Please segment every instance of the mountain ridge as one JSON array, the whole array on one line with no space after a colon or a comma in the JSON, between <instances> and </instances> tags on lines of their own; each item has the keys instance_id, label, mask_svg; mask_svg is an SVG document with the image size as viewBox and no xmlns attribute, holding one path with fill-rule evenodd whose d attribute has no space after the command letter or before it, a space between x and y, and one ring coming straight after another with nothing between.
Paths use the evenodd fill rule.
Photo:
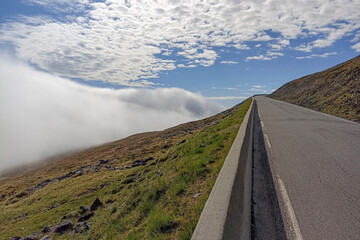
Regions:
<instances>
[{"instance_id":1,"label":"mountain ridge","mask_svg":"<svg viewBox=\"0 0 360 240\"><path fill-rule=\"evenodd\" d=\"M296 79L285 84L270 95L271 98L295 104L315 110L347 119L353 121L360 122L360 55L354 58L323 71L312 74Z\"/></svg>"}]
</instances>

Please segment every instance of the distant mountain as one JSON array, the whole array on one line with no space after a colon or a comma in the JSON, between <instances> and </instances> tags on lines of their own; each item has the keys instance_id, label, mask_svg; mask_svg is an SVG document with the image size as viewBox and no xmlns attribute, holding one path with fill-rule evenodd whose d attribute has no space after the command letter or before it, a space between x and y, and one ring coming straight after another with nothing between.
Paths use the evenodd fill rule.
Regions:
<instances>
[{"instance_id":1,"label":"distant mountain","mask_svg":"<svg viewBox=\"0 0 360 240\"><path fill-rule=\"evenodd\" d=\"M360 122L360 56L359 56L336 66L323 71L294 80L284 85L269 96L276 99L295 104L336 116Z\"/></svg>"}]
</instances>

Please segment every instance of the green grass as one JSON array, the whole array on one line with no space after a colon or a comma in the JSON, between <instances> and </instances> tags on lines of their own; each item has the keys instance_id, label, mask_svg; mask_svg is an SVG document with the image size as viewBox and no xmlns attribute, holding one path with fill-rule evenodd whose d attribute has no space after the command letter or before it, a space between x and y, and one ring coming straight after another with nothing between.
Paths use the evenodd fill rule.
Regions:
<instances>
[{"instance_id":1,"label":"green grass","mask_svg":"<svg viewBox=\"0 0 360 240\"><path fill-rule=\"evenodd\" d=\"M75 234L70 232L62 235L52 235L57 239L190 239L199 217L242 121L251 103L251 98L233 109L233 113L213 124L208 125L187 138L186 142L180 145L174 145L165 151L153 154L158 154L157 158L146 165L126 170L111 171L101 171L97 173L89 173L79 177L73 177L57 183L53 183L13 203L9 199L0 203L1 210L0 215L0 239L8 239L16 235L25 236L40 231L46 226L58 223L62 217L70 213L74 216L69 218L75 223L79 216L79 207L85 205L89 206L96 196L105 204L95 212L95 216L89 220L91 227L89 231L85 233ZM47 209L53 202L60 205L56 208L51 210ZM27 213L26 219L18 218ZM107 187L101 189L101 184L107 184ZM200 193L198 197L193 196Z\"/></svg>"}]
</instances>

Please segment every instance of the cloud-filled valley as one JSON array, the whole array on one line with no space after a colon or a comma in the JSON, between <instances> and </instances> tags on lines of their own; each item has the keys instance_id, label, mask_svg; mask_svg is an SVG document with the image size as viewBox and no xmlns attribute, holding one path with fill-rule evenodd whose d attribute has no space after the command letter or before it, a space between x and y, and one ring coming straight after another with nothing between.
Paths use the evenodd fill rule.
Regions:
<instances>
[{"instance_id":1,"label":"cloud-filled valley","mask_svg":"<svg viewBox=\"0 0 360 240\"><path fill-rule=\"evenodd\" d=\"M0 170L15 166L24 163L29 163L72 150L76 150L93 145L119 139L135 133L147 131L160 130L180 123L205 117L221 111L222 107L211 102L200 95L176 88L140 89L122 89L118 90L89 87L69 80L36 70L23 63L1 55L0 62L0 130L1 134L0 145Z\"/></svg>"}]
</instances>

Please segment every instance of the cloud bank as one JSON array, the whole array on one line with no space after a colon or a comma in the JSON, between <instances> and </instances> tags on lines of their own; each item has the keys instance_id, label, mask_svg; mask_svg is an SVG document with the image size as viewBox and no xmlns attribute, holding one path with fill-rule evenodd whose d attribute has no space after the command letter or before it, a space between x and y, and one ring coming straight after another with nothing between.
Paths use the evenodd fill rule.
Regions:
<instances>
[{"instance_id":1,"label":"cloud bank","mask_svg":"<svg viewBox=\"0 0 360 240\"><path fill-rule=\"evenodd\" d=\"M308 56L300 57L296 57L296 59L305 59L320 58L325 58L331 55L335 55L338 53L336 52L329 52L331 53L317 54L312 54Z\"/></svg>"},{"instance_id":2,"label":"cloud bank","mask_svg":"<svg viewBox=\"0 0 360 240\"><path fill-rule=\"evenodd\" d=\"M241 99L243 100L248 98L249 97L237 96L222 96L218 97L209 97L206 99L217 100L230 100Z\"/></svg>"},{"instance_id":3,"label":"cloud bank","mask_svg":"<svg viewBox=\"0 0 360 240\"><path fill-rule=\"evenodd\" d=\"M47 71L67 77L81 78L87 80L102 80L130 86L142 86L155 84L148 79L159 77L160 72L180 68L202 66L212 66L220 56L217 51L218 47L228 47L242 53L254 47L258 52L256 56L245 55L245 60L270 60L283 56L285 50L307 52L328 47L337 41L346 37L355 37L353 49L359 51L358 39L360 26L360 1L346 0L305 0L301 1L285 0L245 0L241 1L227 0L212 0L198 1L186 0L178 1L170 0L128 1L108 0L104 1L82 0L66 0L62 1L42 0L26 0L27 4L41 6L54 13L46 16L20 16L0 25L0 43L13 45L18 58L28 61Z\"/></svg>"},{"instance_id":4,"label":"cloud bank","mask_svg":"<svg viewBox=\"0 0 360 240\"><path fill-rule=\"evenodd\" d=\"M200 95L176 88L142 89L123 89L119 90L95 88L78 84L69 80L36 70L24 64L2 56L0 62L0 171L24 163L29 163L71 150L79 149L93 145L119 139L138 132L160 130L177 124L211 115L221 111L222 107L210 102Z\"/></svg>"}]
</instances>

